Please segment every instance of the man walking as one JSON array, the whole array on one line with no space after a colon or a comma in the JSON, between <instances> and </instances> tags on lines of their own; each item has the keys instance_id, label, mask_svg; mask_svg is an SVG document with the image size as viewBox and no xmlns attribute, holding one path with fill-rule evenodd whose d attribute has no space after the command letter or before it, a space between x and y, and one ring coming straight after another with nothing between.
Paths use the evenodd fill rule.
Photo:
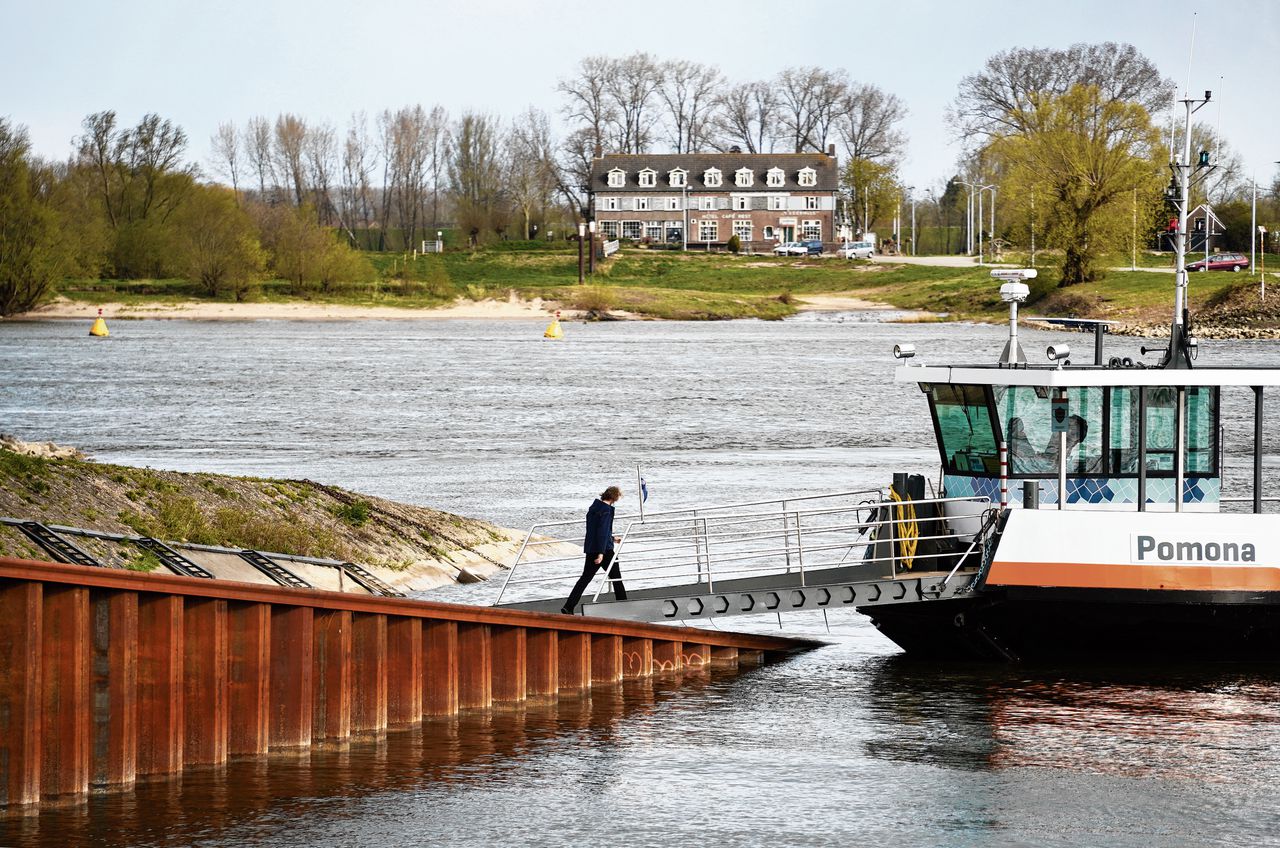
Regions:
<instances>
[{"instance_id":1,"label":"man walking","mask_svg":"<svg viewBox=\"0 0 1280 848\"><path fill-rule=\"evenodd\" d=\"M626 600L626 594L618 565L612 562L616 543L621 541L619 537L613 535L614 506L623 494L618 486L610 486L591 504L586 517L586 531L583 546L585 557L583 572L561 611L565 614L573 614L581 597L598 570L607 569L616 600Z\"/></svg>"}]
</instances>

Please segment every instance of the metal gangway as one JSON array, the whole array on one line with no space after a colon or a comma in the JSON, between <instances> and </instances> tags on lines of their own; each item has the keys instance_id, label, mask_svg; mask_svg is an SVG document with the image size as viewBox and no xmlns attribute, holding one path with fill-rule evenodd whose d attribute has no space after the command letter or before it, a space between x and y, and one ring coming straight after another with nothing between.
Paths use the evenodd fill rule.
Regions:
<instances>
[{"instance_id":1,"label":"metal gangway","mask_svg":"<svg viewBox=\"0 0 1280 848\"><path fill-rule=\"evenodd\" d=\"M678 621L736 615L871 606L946 598L970 591L987 557L999 512L986 497L903 499L893 490L874 489L698 508L615 519L616 551L624 591L603 571L598 572L576 613L646 621ZM494 605L519 609L558 613L583 570L582 520L538 523L527 532Z\"/></svg>"}]
</instances>

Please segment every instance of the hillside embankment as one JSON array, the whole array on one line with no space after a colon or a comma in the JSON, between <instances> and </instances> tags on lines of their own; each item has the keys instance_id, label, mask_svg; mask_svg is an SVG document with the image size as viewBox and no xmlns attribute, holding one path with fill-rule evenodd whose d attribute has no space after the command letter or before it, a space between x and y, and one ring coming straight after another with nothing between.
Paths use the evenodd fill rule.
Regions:
<instances>
[{"instance_id":1,"label":"hillside embankment","mask_svg":"<svg viewBox=\"0 0 1280 848\"><path fill-rule=\"evenodd\" d=\"M75 450L47 443L35 444L0 435L0 516L120 534L147 536L170 542L229 547L355 562L402 591L421 590L448 583L485 579L509 561L514 551L513 532L486 522L352 492L307 480L283 480L155 470L93 462ZM145 571L162 567L153 554L135 546L77 537L72 540L102 562ZM49 556L12 527L0 526L0 555L46 560ZM209 554L204 562L216 576L240 580L246 571ZM311 572L333 571L313 566ZM228 573L218 573L220 563Z\"/></svg>"}]
</instances>

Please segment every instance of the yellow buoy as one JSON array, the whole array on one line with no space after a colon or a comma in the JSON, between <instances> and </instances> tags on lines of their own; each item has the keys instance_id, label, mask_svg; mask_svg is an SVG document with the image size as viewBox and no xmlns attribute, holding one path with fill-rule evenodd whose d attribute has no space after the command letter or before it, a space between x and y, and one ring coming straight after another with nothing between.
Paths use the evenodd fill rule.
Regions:
<instances>
[{"instance_id":1,"label":"yellow buoy","mask_svg":"<svg viewBox=\"0 0 1280 848\"><path fill-rule=\"evenodd\" d=\"M98 316L94 322L89 332L90 336L101 337L108 337L110 334L105 321L102 315L103 310L99 307Z\"/></svg>"},{"instance_id":2,"label":"yellow buoy","mask_svg":"<svg viewBox=\"0 0 1280 848\"><path fill-rule=\"evenodd\" d=\"M544 338L551 339L559 339L563 338L563 332L559 320L560 312L557 311L553 320L547 327L544 333Z\"/></svg>"}]
</instances>

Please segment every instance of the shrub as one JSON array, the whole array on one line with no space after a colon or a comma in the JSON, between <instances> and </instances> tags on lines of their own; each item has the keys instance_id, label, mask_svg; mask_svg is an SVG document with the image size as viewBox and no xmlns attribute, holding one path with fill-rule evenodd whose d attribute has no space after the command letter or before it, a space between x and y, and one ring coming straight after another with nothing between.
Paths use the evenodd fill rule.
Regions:
<instances>
[{"instance_id":1,"label":"shrub","mask_svg":"<svg viewBox=\"0 0 1280 848\"><path fill-rule=\"evenodd\" d=\"M586 312L592 317L598 317L617 307L616 297L610 290L604 287L593 286L574 290L572 296L572 308Z\"/></svg>"},{"instance_id":2,"label":"shrub","mask_svg":"<svg viewBox=\"0 0 1280 848\"><path fill-rule=\"evenodd\" d=\"M741 249L741 240L737 234L732 234L727 243L727 250L733 254L738 254Z\"/></svg>"},{"instance_id":3,"label":"shrub","mask_svg":"<svg viewBox=\"0 0 1280 848\"><path fill-rule=\"evenodd\" d=\"M336 517L351 526L356 527L364 525L370 517L371 505L367 500L356 500L349 503L343 504L335 510Z\"/></svg>"}]
</instances>

